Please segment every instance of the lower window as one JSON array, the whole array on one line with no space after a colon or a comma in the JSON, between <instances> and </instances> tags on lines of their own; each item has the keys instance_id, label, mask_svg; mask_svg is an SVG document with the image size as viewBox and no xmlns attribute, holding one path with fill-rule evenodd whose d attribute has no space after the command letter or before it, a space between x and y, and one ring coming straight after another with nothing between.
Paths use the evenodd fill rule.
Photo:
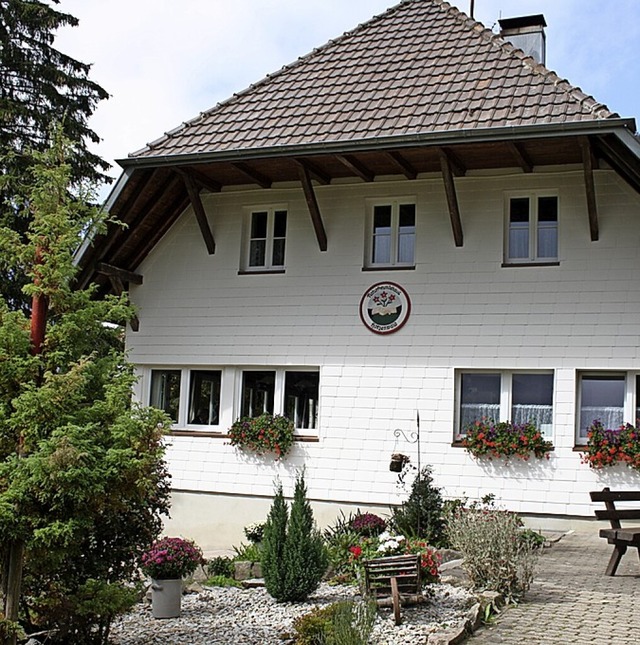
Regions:
<instances>
[{"instance_id":1,"label":"lower window","mask_svg":"<svg viewBox=\"0 0 640 645\"><path fill-rule=\"evenodd\" d=\"M151 382L150 405L160 409L167 413L175 423L179 421L181 380L181 370L152 370L151 375Z\"/></svg>"},{"instance_id":2,"label":"lower window","mask_svg":"<svg viewBox=\"0 0 640 645\"><path fill-rule=\"evenodd\" d=\"M578 379L578 415L577 442L583 444L587 442L587 434L589 427L595 420L599 420L605 428L614 429L627 422L637 426L640 415L640 377L637 373L617 372L606 372L590 373L580 373Z\"/></svg>"},{"instance_id":3,"label":"lower window","mask_svg":"<svg viewBox=\"0 0 640 645\"><path fill-rule=\"evenodd\" d=\"M510 421L517 424L532 422L547 437L551 437L553 424L553 401L554 375L550 372L531 373L506 371L496 372L459 372L459 381L458 434L464 436L466 427L475 422L485 419L496 421Z\"/></svg>"},{"instance_id":4,"label":"lower window","mask_svg":"<svg viewBox=\"0 0 640 645\"><path fill-rule=\"evenodd\" d=\"M265 412L284 415L293 421L296 429L317 429L319 386L319 372L287 370L280 369L263 371L245 370L242 374L242 386L240 412L240 416L256 417Z\"/></svg>"}]
</instances>

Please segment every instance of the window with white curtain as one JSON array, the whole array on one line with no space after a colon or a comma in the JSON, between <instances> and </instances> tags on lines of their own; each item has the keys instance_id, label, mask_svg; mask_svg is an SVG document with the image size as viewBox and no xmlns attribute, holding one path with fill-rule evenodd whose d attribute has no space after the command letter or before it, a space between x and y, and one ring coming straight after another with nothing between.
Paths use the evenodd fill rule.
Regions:
<instances>
[{"instance_id":1,"label":"window with white curtain","mask_svg":"<svg viewBox=\"0 0 640 645\"><path fill-rule=\"evenodd\" d=\"M637 426L640 415L640 375L635 372L583 372L578 375L578 386L577 443L582 444L586 443L588 428L595 420L599 420L606 429L615 429L626 422Z\"/></svg>"},{"instance_id":2,"label":"window with white curtain","mask_svg":"<svg viewBox=\"0 0 640 645\"><path fill-rule=\"evenodd\" d=\"M558 197L551 195L528 195L526 196L512 196L507 199L506 234L505 247L505 262L514 264L523 263L532 263L555 262L558 258Z\"/></svg>"},{"instance_id":3,"label":"window with white curtain","mask_svg":"<svg viewBox=\"0 0 640 645\"><path fill-rule=\"evenodd\" d=\"M368 237L366 248L365 266L369 268L384 267L414 267L415 244L416 208L414 201L410 199L401 199L382 203L371 203L369 212Z\"/></svg>"},{"instance_id":4,"label":"window with white curtain","mask_svg":"<svg viewBox=\"0 0 640 645\"><path fill-rule=\"evenodd\" d=\"M281 207L267 207L259 209L248 209L247 214L247 220L245 224L245 235L243 269L247 271L282 271L285 267L285 253L287 222L287 210L285 205Z\"/></svg>"},{"instance_id":5,"label":"window with white curtain","mask_svg":"<svg viewBox=\"0 0 640 645\"><path fill-rule=\"evenodd\" d=\"M502 370L489 372L474 371L460 372L458 376L458 433L464 435L466 426L483 419L497 421L510 421L518 424L532 422L547 437L551 438L553 425L553 408L554 376L553 372L519 372Z\"/></svg>"}]
</instances>

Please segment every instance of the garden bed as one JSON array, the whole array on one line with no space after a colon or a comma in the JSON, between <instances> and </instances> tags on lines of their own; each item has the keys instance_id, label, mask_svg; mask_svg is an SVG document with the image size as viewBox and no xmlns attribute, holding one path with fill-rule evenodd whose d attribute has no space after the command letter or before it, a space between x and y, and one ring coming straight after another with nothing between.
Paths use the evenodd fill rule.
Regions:
<instances>
[{"instance_id":1,"label":"garden bed","mask_svg":"<svg viewBox=\"0 0 640 645\"><path fill-rule=\"evenodd\" d=\"M111 640L116 645L227 645L232 642L241 645L281 645L292 641L294 619L308 612L315 606L324 606L343 599L359 599L357 587L344 585L330 586L324 582L306 602L278 603L263 589L205 588L201 592L185 595L182 604L181 618L161 620L153 619L148 602L138 604L132 612L115 621L112 627ZM423 605L403 607L403 624L395 627L391 610L379 610L371 641L372 645L402 645L425 644L429 634L460 624L475 601L471 592L446 584L428 585L433 597Z\"/></svg>"}]
</instances>

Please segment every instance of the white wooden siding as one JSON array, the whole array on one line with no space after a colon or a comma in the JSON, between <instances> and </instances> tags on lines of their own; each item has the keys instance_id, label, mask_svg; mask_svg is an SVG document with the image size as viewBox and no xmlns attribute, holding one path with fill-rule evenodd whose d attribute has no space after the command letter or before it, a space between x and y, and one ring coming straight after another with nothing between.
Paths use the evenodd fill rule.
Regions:
<instances>
[{"instance_id":1,"label":"white wooden siding","mask_svg":"<svg viewBox=\"0 0 640 645\"><path fill-rule=\"evenodd\" d=\"M601 240L591 243L582 170L571 168L562 171L471 176L455 179L465 239L462 249L454 245L441 178L434 176L410 182L391 180L315 187L328 237L328 252L319 251L301 188L293 185L269 190L238 190L202 195L218 250L209 257L193 214L189 208L140 268L145 283L130 290L139 311L140 332L127 334L130 355L143 374L137 393L145 392L145 366L305 366L321 368L319 442L296 444L290 458L281 465L245 457L219 438L170 437L168 455L175 489L248 495L271 495L276 473L288 486L297 468L305 464L310 497L321 500L384 505L400 500L395 477L388 469L390 453L401 450L415 459L415 447L394 438L393 429L415 430L416 409L421 413L422 464L433 464L436 481L450 496L495 494L500 503L519 512L591 515L587 491L603 486L611 475L592 472L574 451L576 370L639 370L640 270L640 199L610 170L595 173ZM521 463L479 462L451 444L454 432L455 369L553 369L555 374L554 453L549 461ZM503 267L504 192L523 190L549 190L559 196L559 267ZM362 271L366 200L408 194L417 194L415 271ZM243 216L248 206L287 202L286 274L239 275ZM411 296L412 310L407 324L396 334L381 336L368 332L359 319L358 306L365 289L384 279L401 284ZM616 485L638 486L638 475L618 467Z\"/></svg>"}]
</instances>

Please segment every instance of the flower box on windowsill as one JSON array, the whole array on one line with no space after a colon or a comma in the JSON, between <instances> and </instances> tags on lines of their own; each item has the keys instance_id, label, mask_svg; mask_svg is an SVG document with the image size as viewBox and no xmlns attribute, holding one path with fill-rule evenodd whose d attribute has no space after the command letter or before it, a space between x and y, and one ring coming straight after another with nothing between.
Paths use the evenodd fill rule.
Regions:
<instances>
[{"instance_id":1,"label":"flower box on windowsill","mask_svg":"<svg viewBox=\"0 0 640 645\"><path fill-rule=\"evenodd\" d=\"M626 463L631 469L640 470L640 430L630 424L624 424L616 429L606 429L600 420L596 418L588 429L587 436L587 444L581 458L582 463L587 463L591 468L599 469L619 463Z\"/></svg>"},{"instance_id":2,"label":"flower box on windowsill","mask_svg":"<svg viewBox=\"0 0 640 645\"><path fill-rule=\"evenodd\" d=\"M532 423L514 424L510 422L495 422L489 419L483 419L472 424L465 428L466 435L462 442L463 447L475 458L515 458L527 461L533 456L539 459L544 458L548 459L553 448L552 442L545 439L539 429Z\"/></svg>"}]
</instances>

